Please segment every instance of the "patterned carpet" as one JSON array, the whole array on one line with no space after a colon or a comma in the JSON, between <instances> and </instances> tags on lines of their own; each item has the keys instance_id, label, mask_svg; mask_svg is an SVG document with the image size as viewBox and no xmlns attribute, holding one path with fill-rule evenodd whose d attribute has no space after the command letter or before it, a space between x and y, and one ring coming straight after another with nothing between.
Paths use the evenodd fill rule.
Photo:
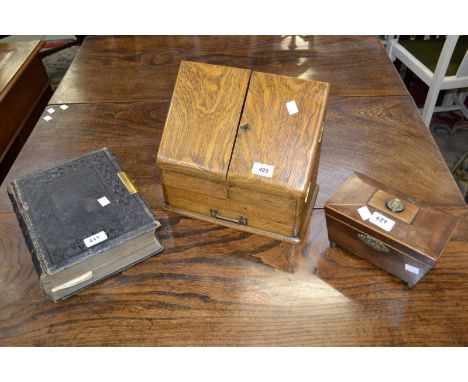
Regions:
<instances>
[{"instance_id":1,"label":"patterned carpet","mask_svg":"<svg viewBox=\"0 0 468 382\"><path fill-rule=\"evenodd\" d=\"M454 178L467 202L468 200L468 122L460 112L435 113L430 124L430 130L447 164L448 168L452 171ZM54 91L55 90L78 52L80 46L74 46L53 54L43 59L47 72L51 80ZM423 106L428 89L427 86L415 77L412 82L408 90L419 107ZM399 74L404 78L406 68L402 67Z\"/></svg>"},{"instance_id":2,"label":"patterned carpet","mask_svg":"<svg viewBox=\"0 0 468 382\"><path fill-rule=\"evenodd\" d=\"M79 49L79 46L72 46L61 51L54 53L42 59L45 66L48 75L51 81L52 86L53 90L55 90L67 71L69 67L74 59Z\"/></svg>"},{"instance_id":3,"label":"patterned carpet","mask_svg":"<svg viewBox=\"0 0 468 382\"><path fill-rule=\"evenodd\" d=\"M430 131L440 150L445 160L448 167L452 173L457 184L466 201L468 202L468 122L461 112L457 111L434 113L430 125ZM414 75L408 87L409 92L414 99L418 107L422 109L424 105L428 90L428 86ZM403 64L399 71L401 77L404 79L408 70ZM438 98L437 105L439 105L443 98L443 92L441 92Z\"/></svg>"},{"instance_id":4,"label":"patterned carpet","mask_svg":"<svg viewBox=\"0 0 468 382\"><path fill-rule=\"evenodd\" d=\"M460 112L445 112L434 114L430 126L430 130L446 162L448 167L452 172L457 183L467 202L468 200L468 122Z\"/></svg>"}]
</instances>

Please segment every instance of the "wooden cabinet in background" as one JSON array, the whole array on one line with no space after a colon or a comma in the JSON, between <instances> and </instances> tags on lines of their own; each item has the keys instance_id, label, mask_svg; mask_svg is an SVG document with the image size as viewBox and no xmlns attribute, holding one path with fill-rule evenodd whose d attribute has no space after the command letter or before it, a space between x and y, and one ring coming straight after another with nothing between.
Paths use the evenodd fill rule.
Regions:
<instances>
[{"instance_id":1,"label":"wooden cabinet in background","mask_svg":"<svg viewBox=\"0 0 468 382\"><path fill-rule=\"evenodd\" d=\"M308 222L318 190L316 183L324 118L329 89L328 83L305 80L236 68L183 61L180 67L158 154L158 161L165 200L165 208L178 213L234 228L295 243L299 242Z\"/></svg>"},{"instance_id":2,"label":"wooden cabinet in background","mask_svg":"<svg viewBox=\"0 0 468 382\"><path fill-rule=\"evenodd\" d=\"M42 62L38 54L43 44L39 41L31 41L28 42L0 43L0 181L2 181L37 121L52 94L50 82Z\"/></svg>"}]
</instances>

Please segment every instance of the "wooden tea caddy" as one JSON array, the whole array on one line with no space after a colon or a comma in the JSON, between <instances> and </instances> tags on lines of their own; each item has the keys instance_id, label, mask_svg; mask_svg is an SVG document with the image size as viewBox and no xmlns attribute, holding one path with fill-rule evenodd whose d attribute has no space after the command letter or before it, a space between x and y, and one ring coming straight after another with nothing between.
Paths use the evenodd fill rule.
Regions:
<instances>
[{"instance_id":1,"label":"wooden tea caddy","mask_svg":"<svg viewBox=\"0 0 468 382\"><path fill-rule=\"evenodd\" d=\"M329 89L329 84L229 67L185 61L181 61L179 70L157 158L157 162L164 195L164 208L183 215L294 243L300 242L313 208L318 190L316 183L324 119Z\"/></svg>"},{"instance_id":2,"label":"wooden tea caddy","mask_svg":"<svg viewBox=\"0 0 468 382\"><path fill-rule=\"evenodd\" d=\"M414 199L359 173L353 173L325 203L326 219L329 239L332 247L336 245L396 276L412 287L436 264L444 248L449 241L457 223L458 218ZM374 218L368 218L370 214L377 213Z\"/></svg>"}]
</instances>

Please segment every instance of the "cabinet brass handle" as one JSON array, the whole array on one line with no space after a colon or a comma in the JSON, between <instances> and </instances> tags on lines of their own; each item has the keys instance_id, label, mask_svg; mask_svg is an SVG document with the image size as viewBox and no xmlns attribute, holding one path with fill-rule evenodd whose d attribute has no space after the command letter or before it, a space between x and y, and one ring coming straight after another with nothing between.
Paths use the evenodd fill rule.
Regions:
<instances>
[{"instance_id":1,"label":"cabinet brass handle","mask_svg":"<svg viewBox=\"0 0 468 382\"><path fill-rule=\"evenodd\" d=\"M390 248L381 241L369 235L360 234L360 233L356 235L358 236L357 237L368 246L380 252L383 252L388 253Z\"/></svg>"},{"instance_id":2,"label":"cabinet brass handle","mask_svg":"<svg viewBox=\"0 0 468 382\"><path fill-rule=\"evenodd\" d=\"M210 209L211 216L217 219L233 223L240 225L248 225L247 222L247 218L242 216L238 220L226 217L221 216L218 212L218 211L214 209Z\"/></svg>"}]
</instances>

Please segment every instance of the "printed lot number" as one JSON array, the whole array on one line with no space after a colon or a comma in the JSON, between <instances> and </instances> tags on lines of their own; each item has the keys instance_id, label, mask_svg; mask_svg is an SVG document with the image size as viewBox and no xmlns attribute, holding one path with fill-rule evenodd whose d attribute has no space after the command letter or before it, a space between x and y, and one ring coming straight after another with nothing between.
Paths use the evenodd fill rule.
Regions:
<instances>
[{"instance_id":1,"label":"printed lot number","mask_svg":"<svg viewBox=\"0 0 468 382\"><path fill-rule=\"evenodd\" d=\"M379 213L375 211L370 218L369 221L370 222L378 226L388 232L392 230L393 226L395 225L395 221L394 221Z\"/></svg>"},{"instance_id":2,"label":"printed lot number","mask_svg":"<svg viewBox=\"0 0 468 382\"><path fill-rule=\"evenodd\" d=\"M100 232L84 239L84 242L87 248L91 247L99 243L104 241L108 238L105 232L103 231Z\"/></svg>"},{"instance_id":3,"label":"printed lot number","mask_svg":"<svg viewBox=\"0 0 468 382\"><path fill-rule=\"evenodd\" d=\"M254 162L252 169L253 174L271 178L273 176L274 166L258 162Z\"/></svg>"}]
</instances>

